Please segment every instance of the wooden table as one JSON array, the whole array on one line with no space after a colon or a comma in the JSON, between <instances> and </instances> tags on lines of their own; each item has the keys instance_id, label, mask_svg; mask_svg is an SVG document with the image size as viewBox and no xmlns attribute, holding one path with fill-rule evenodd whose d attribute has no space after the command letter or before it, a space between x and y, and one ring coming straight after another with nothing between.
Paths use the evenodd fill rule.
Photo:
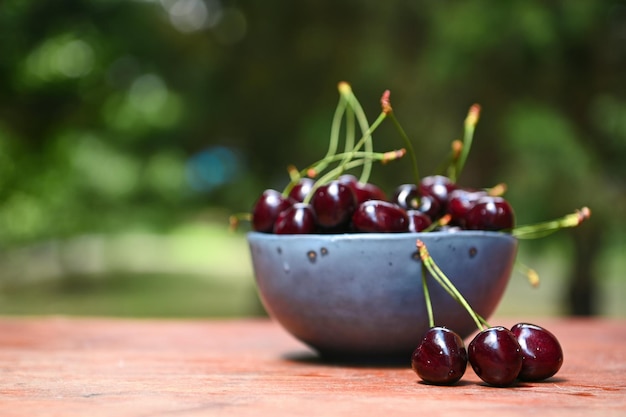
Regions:
<instances>
[{"instance_id":1,"label":"wooden table","mask_svg":"<svg viewBox=\"0 0 626 417\"><path fill-rule=\"evenodd\" d=\"M588 319L544 319L532 321L550 329L560 338L565 354L564 366L556 376L544 382L521 384L512 388L494 388L483 385L470 368L458 386L438 387L422 384L408 366L377 366L324 363L276 324L266 319L226 320L142 320L48 317L15 318L4 317L0 319L0 416L389 416L429 416L444 415L467 416L626 416L626 320ZM517 321L505 318L490 322L511 327Z\"/></svg>"}]
</instances>

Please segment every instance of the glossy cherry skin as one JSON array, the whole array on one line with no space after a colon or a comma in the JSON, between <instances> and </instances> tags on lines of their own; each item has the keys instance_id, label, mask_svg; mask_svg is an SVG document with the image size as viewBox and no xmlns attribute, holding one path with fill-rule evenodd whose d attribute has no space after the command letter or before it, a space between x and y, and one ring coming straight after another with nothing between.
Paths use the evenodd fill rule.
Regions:
<instances>
[{"instance_id":1,"label":"glossy cherry skin","mask_svg":"<svg viewBox=\"0 0 626 417\"><path fill-rule=\"evenodd\" d=\"M525 323L519 323L512 327L511 331L516 338L520 346L522 354L522 368L518 378L524 381L539 381L549 378L557 373L561 367L563 362L563 352L560 344L555 336L547 330L537 325Z\"/></svg>"},{"instance_id":2,"label":"glossy cherry skin","mask_svg":"<svg viewBox=\"0 0 626 417\"><path fill-rule=\"evenodd\" d=\"M252 213L252 226L255 231L267 233L272 233L276 219L281 212L292 206L294 201L287 197L285 197L279 192L275 190L269 189L264 191L255 204Z\"/></svg>"},{"instance_id":3,"label":"glossy cherry skin","mask_svg":"<svg viewBox=\"0 0 626 417\"><path fill-rule=\"evenodd\" d=\"M435 197L428 195L420 195L417 184L401 184L395 191L391 201L406 210L418 210L428 215L432 219L438 218L442 213L442 207Z\"/></svg>"},{"instance_id":4,"label":"glossy cherry skin","mask_svg":"<svg viewBox=\"0 0 626 417\"><path fill-rule=\"evenodd\" d=\"M356 195L358 204L370 200L377 200L386 201L387 197L385 193L381 188L374 184L370 183L357 183L352 187Z\"/></svg>"},{"instance_id":5,"label":"glossy cherry skin","mask_svg":"<svg viewBox=\"0 0 626 417\"><path fill-rule=\"evenodd\" d=\"M355 176L348 174L344 174L338 178L338 181L346 184L351 187L357 199L357 205L369 200L381 200L386 201L387 197L384 191L379 187L371 183L365 183L359 182Z\"/></svg>"},{"instance_id":6,"label":"glossy cherry skin","mask_svg":"<svg viewBox=\"0 0 626 417\"><path fill-rule=\"evenodd\" d=\"M385 232L390 233L407 232L409 227L409 220L405 211L397 205L385 201L377 200L368 200L359 205L352 218L352 226L355 231L362 232Z\"/></svg>"},{"instance_id":7,"label":"glossy cherry skin","mask_svg":"<svg viewBox=\"0 0 626 417\"><path fill-rule=\"evenodd\" d=\"M317 222L320 227L327 229L337 228L342 226L348 224L357 206L357 200L352 188L345 184L338 181L332 181L321 186L314 192L311 202L313 209L317 216Z\"/></svg>"},{"instance_id":8,"label":"glossy cherry skin","mask_svg":"<svg viewBox=\"0 0 626 417\"><path fill-rule=\"evenodd\" d=\"M515 224L515 217L514 212L511 206L504 198L495 196L486 196L478 199L466 215L466 228L474 230L486 230L490 231L509 230L513 228Z\"/></svg>"},{"instance_id":9,"label":"glossy cherry skin","mask_svg":"<svg viewBox=\"0 0 626 417\"><path fill-rule=\"evenodd\" d=\"M417 348L413 353L411 358L412 368L424 382L437 385L452 385L459 381L465 373L467 367L468 357L463 341L459 335L452 331L444 327L434 327L429 329Z\"/></svg>"},{"instance_id":10,"label":"glossy cherry skin","mask_svg":"<svg viewBox=\"0 0 626 417\"><path fill-rule=\"evenodd\" d=\"M445 210L448 200L448 195L458 187L454 184L450 178L440 175L433 175L431 176L423 177L420 181L418 189L421 196L429 195L435 198L443 210Z\"/></svg>"},{"instance_id":11,"label":"glossy cherry skin","mask_svg":"<svg viewBox=\"0 0 626 417\"><path fill-rule=\"evenodd\" d=\"M484 191L472 191L461 189L457 189L450 192L448 196L447 211L452 217L452 223L456 224L465 228L467 216L470 210L480 198L489 195Z\"/></svg>"},{"instance_id":12,"label":"glossy cherry skin","mask_svg":"<svg viewBox=\"0 0 626 417\"><path fill-rule=\"evenodd\" d=\"M289 197L293 199L296 202L303 202L311 190L315 182L313 179L307 177L303 177L292 188L289 193Z\"/></svg>"},{"instance_id":13,"label":"glossy cherry skin","mask_svg":"<svg viewBox=\"0 0 626 417\"><path fill-rule=\"evenodd\" d=\"M424 230L429 227L432 223L431 218L426 214L418 210L408 210L406 211L409 221L409 232L420 232Z\"/></svg>"},{"instance_id":14,"label":"glossy cherry skin","mask_svg":"<svg viewBox=\"0 0 626 417\"><path fill-rule=\"evenodd\" d=\"M486 329L478 333L468 346L468 359L476 375L488 384L498 387L503 387L512 385L516 380L522 368L522 355L520 346L512 332L501 326Z\"/></svg>"},{"instance_id":15,"label":"glossy cherry skin","mask_svg":"<svg viewBox=\"0 0 626 417\"><path fill-rule=\"evenodd\" d=\"M419 193L418 186L414 184L402 184L395 189L392 201L393 202L398 205L402 208L406 210L413 209L417 209L419 206L419 200L420 196Z\"/></svg>"},{"instance_id":16,"label":"glossy cherry skin","mask_svg":"<svg viewBox=\"0 0 626 417\"><path fill-rule=\"evenodd\" d=\"M316 232L316 216L311 205L302 203L295 203L292 206L280 213L275 223L273 231L276 234L312 234Z\"/></svg>"}]
</instances>

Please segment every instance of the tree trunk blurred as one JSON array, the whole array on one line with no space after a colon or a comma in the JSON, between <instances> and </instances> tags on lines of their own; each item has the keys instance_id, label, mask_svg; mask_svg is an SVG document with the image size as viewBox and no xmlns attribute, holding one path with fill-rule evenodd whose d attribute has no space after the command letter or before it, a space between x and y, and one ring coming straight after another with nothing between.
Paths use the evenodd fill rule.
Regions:
<instances>
[{"instance_id":1,"label":"tree trunk blurred","mask_svg":"<svg viewBox=\"0 0 626 417\"><path fill-rule=\"evenodd\" d=\"M594 268L596 260L601 251L602 245L602 232L600 227L582 227L573 231L572 235L575 249L574 256L575 256L573 270L566 301L568 311L571 315L582 316L589 316L598 314L598 280L595 274Z\"/></svg>"}]
</instances>

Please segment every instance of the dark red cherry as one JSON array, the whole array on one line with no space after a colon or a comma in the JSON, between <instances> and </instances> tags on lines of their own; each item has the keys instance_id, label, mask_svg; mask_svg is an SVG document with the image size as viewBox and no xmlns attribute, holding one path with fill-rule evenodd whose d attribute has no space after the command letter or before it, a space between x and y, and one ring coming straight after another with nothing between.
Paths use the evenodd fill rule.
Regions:
<instances>
[{"instance_id":1,"label":"dark red cherry","mask_svg":"<svg viewBox=\"0 0 626 417\"><path fill-rule=\"evenodd\" d=\"M371 183L363 183L359 182L357 178L350 174L344 174L338 178L338 181L346 184L350 186L355 194L357 200L357 204L360 204L368 200L380 200L387 201L387 196L381 188Z\"/></svg>"},{"instance_id":2,"label":"dark red cherry","mask_svg":"<svg viewBox=\"0 0 626 417\"><path fill-rule=\"evenodd\" d=\"M504 387L513 384L517 378L522 368L522 355L520 346L512 332L501 326L486 329L478 333L468 346L468 359L474 371L478 377L488 384L498 387Z\"/></svg>"},{"instance_id":3,"label":"dark red cherry","mask_svg":"<svg viewBox=\"0 0 626 417\"><path fill-rule=\"evenodd\" d=\"M371 183L356 183L353 188L357 197L357 201L359 204L366 201L371 200L377 200L386 201L387 197L384 191L379 187Z\"/></svg>"},{"instance_id":4,"label":"dark red cherry","mask_svg":"<svg viewBox=\"0 0 626 417\"><path fill-rule=\"evenodd\" d=\"M428 215L431 219L435 219L440 217L443 213L442 207L439 202L436 198L430 195L425 195L420 197L419 201L418 210Z\"/></svg>"},{"instance_id":5,"label":"dark red cherry","mask_svg":"<svg viewBox=\"0 0 626 417\"><path fill-rule=\"evenodd\" d=\"M307 177L303 177L292 188L289 193L289 197L293 199L294 201L299 202L303 202L306 197L311 190L315 182L313 179Z\"/></svg>"},{"instance_id":6,"label":"dark red cherry","mask_svg":"<svg viewBox=\"0 0 626 417\"><path fill-rule=\"evenodd\" d=\"M516 338L520 346L522 354L522 368L518 378L524 381L537 381L546 379L556 374L559 370L563 362L563 354L561 346L556 337L549 331L539 326L526 323L519 323L512 327L511 331Z\"/></svg>"},{"instance_id":7,"label":"dark red cherry","mask_svg":"<svg viewBox=\"0 0 626 417\"><path fill-rule=\"evenodd\" d=\"M466 371L468 359L467 351L460 336L454 332L444 327L434 327L429 329L417 348L412 355L412 369L416 372L419 377L427 383L439 385L451 385L459 381Z\"/></svg>"},{"instance_id":8,"label":"dark red cherry","mask_svg":"<svg viewBox=\"0 0 626 417\"><path fill-rule=\"evenodd\" d=\"M292 206L280 213L275 223L273 231L276 234L312 234L316 232L316 217L311 205L302 203L295 203Z\"/></svg>"},{"instance_id":9,"label":"dark red cherry","mask_svg":"<svg viewBox=\"0 0 626 417\"><path fill-rule=\"evenodd\" d=\"M478 199L466 215L466 228L474 230L489 230L493 231L513 229L515 223L514 212L511 206L504 198L496 196L486 196Z\"/></svg>"},{"instance_id":10,"label":"dark red cherry","mask_svg":"<svg viewBox=\"0 0 626 417\"><path fill-rule=\"evenodd\" d=\"M455 224L465 228L467 215L471 209L480 198L489 195L484 191L471 191L463 189L457 189L450 192L448 196L447 212L451 215L452 219L450 220Z\"/></svg>"},{"instance_id":11,"label":"dark red cherry","mask_svg":"<svg viewBox=\"0 0 626 417\"><path fill-rule=\"evenodd\" d=\"M429 227L432 223L431 218L426 214L420 211L416 210L408 210L406 211L409 221L409 232L420 232L424 230Z\"/></svg>"},{"instance_id":12,"label":"dark red cherry","mask_svg":"<svg viewBox=\"0 0 626 417\"><path fill-rule=\"evenodd\" d=\"M352 218L352 226L356 231L363 232L388 232L392 233L403 232L408 232L409 220L405 211L397 205L385 201L377 200L368 200L359 205Z\"/></svg>"},{"instance_id":13,"label":"dark red cherry","mask_svg":"<svg viewBox=\"0 0 626 417\"><path fill-rule=\"evenodd\" d=\"M269 189L264 191L255 204L252 213L252 226L255 231L267 233L271 233L274 227L274 224L279 214L291 206L295 202L287 197L285 197L279 192L275 190Z\"/></svg>"},{"instance_id":14,"label":"dark red cherry","mask_svg":"<svg viewBox=\"0 0 626 417\"><path fill-rule=\"evenodd\" d=\"M433 175L431 176L423 177L420 181L418 189L421 196L430 195L436 199L442 209L445 209L448 201L448 195L457 188L450 178L440 175Z\"/></svg>"},{"instance_id":15,"label":"dark red cherry","mask_svg":"<svg viewBox=\"0 0 626 417\"><path fill-rule=\"evenodd\" d=\"M406 210L413 209L417 209L419 206L420 194L419 196L418 186L414 184L402 184L395 189L392 201L397 205Z\"/></svg>"},{"instance_id":16,"label":"dark red cherry","mask_svg":"<svg viewBox=\"0 0 626 417\"><path fill-rule=\"evenodd\" d=\"M357 206L357 200L352 188L345 184L335 180L319 187L314 193L311 202L313 209L317 216L317 224L323 228L330 229L340 228L344 225L348 224Z\"/></svg>"},{"instance_id":17,"label":"dark red cherry","mask_svg":"<svg viewBox=\"0 0 626 417\"><path fill-rule=\"evenodd\" d=\"M357 177L351 174L344 174L340 176L336 179L341 183L346 184L352 186L358 183L358 181Z\"/></svg>"},{"instance_id":18,"label":"dark red cherry","mask_svg":"<svg viewBox=\"0 0 626 417\"><path fill-rule=\"evenodd\" d=\"M428 215L432 219L438 218L442 213L442 207L435 197L428 195L422 195L419 193L418 186L414 184L403 184L395 189L392 201L393 202L406 210L418 210Z\"/></svg>"}]
</instances>

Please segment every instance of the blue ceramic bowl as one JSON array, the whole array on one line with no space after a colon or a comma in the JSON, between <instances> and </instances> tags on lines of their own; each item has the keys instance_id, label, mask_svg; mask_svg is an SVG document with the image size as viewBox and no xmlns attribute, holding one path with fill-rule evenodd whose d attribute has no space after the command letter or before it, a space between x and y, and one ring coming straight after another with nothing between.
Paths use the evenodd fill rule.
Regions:
<instances>
[{"instance_id":1,"label":"blue ceramic bowl","mask_svg":"<svg viewBox=\"0 0 626 417\"><path fill-rule=\"evenodd\" d=\"M477 312L486 319L494 312L507 286L517 252L517 240L508 234L482 231L459 231L457 232L344 234L324 235L278 235L250 232L247 237L250 248L254 273L261 300L268 313L295 337L327 357L371 357L388 358L408 355L414 350L429 327L421 281L421 262L417 253L416 242L418 238L424 242L434 260ZM474 322L464 309L430 277L428 281L436 325L447 326L465 338L476 330Z\"/></svg>"}]
</instances>

